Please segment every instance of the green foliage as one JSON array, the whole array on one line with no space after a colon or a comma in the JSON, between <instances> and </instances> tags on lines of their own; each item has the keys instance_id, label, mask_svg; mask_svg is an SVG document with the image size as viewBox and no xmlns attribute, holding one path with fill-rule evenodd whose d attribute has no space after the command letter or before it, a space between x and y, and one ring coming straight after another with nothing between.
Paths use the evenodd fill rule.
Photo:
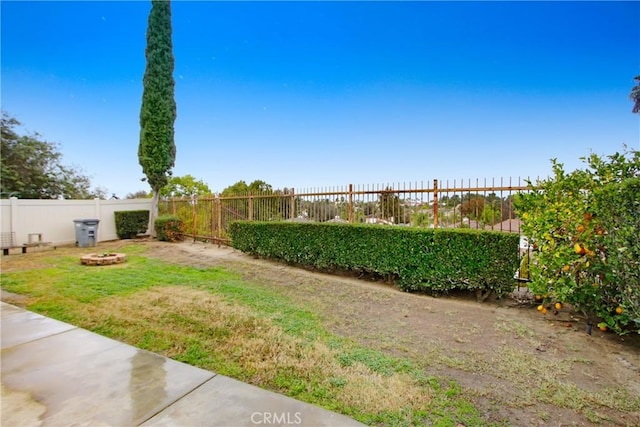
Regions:
<instances>
[{"instance_id":1,"label":"green foliage","mask_svg":"<svg viewBox=\"0 0 640 427\"><path fill-rule=\"evenodd\" d=\"M136 237L139 233L144 233L147 229L149 218L149 210L134 210L132 211L115 211L114 214L115 218L116 232L119 239L128 239Z\"/></svg>"},{"instance_id":2,"label":"green foliage","mask_svg":"<svg viewBox=\"0 0 640 427\"><path fill-rule=\"evenodd\" d=\"M325 222L333 219L339 215L339 210L335 203L327 199L322 199L320 200L316 200L312 202L303 203L304 209L308 214L308 218L315 221L321 222Z\"/></svg>"},{"instance_id":3,"label":"green foliage","mask_svg":"<svg viewBox=\"0 0 640 427\"><path fill-rule=\"evenodd\" d=\"M273 194L273 189L271 185L261 180L255 180L247 185L245 181L241 180L232 185L227 187L222 191L221 196L224 197L241 196L245 196L251 194L256 195L269 194Z\"/></svg>"},{"instance_id":4,"label":"green foliage","mask_svg":"<svg viewBox=\"0 0 640 427\"><path fill-rule=\"evenodd\" d=\"M478 196L471 196L462 202L461 207L461 215L475 220L480 218L480 216L484 209L485 205L485 198Z\"/></svg>"},{"instance_id":5,"label":"green foliage","mask_svg":"<svg viewBox=\"0 0 640 427\"><path fill-rule=\"evenodd\" d=\"M416 212L411 215L411 225L418 227L429 227L433 225L433 218L430 211L424 210Z\"/></svg>"},{"instance_id":6,"label":"green foliage","mask_svg":"<svg viewBox=\"0 0 640 427\"><path fill-rule=\"evenodd\" d=\"M223 200L223 209L228 213L232 220L245 219L252 219L264 221L279 220L289 218L290 208L290 190L286 188L283 190L273 190L271 185L261 180L256 180L247 185L245 181L241 180L232 185L225 188L220 195ZM273 195L282 195L282 197L259 197L262 196L271 196Z\"/></svg>"},{"instance_id":7,"label":"green foliage","mask_svg":"<svg viewBox=\"0 0 640 427\"><path fill-rule=\"evenodd\" d=\"M119 250L127 254L126 268L96 270L85 266L78 262L78 256L54 256L44 260L36 269L24 270L7 274L2 273L3 288L9 289L13 292L33 296L35 305L29 305L30 309L42 308L43 302L49 307L56 307L54 312L48 310L43 314L50 315L60 313L65 321L77 321L72 317L68 317L71 312L78 311L72 308L73 302L86 303L94 303L102 298L118 295L127 295L157 286L171 286L188 284L193 287L210 288L219 283L238 286L239 275L217 268L204 270L165 262L144 256L147 247L128 244Z\"/></svg>"},{"instance_id":8,"label":"green foliage","mask_svg":"<svg viewBox=\"0 0 640 427\"><path fill-rule=\"evenodd\" d=\"M198 195L207 195L212 194L212 192L206 183L201 180L197 180L191 175L188 174L181 177L172 177L168 179L168 183L160 190L160 195L164 197L190 197Z\"/></svg>"},{"instance_id":9,"label":"green foliage","mask_svg":"<svg viewBox=\"0 0 640 427\"><path fill-rule=\"evenodd\" d=\"M391 221L396 224L405 221L401 221L400 204L400 199L390 186L380 193L379 200L379 208L382 218L386 220Z\"/></svg>"},{"instance_id":10,"label":"green foliage","mask_svg":"<svg viewBox=\"0 0 640 427\"><path fill-rule=\"evenodd\" d=\"M637 236L640 199L638 180L640 176L640 152L633 150L623 154L617 153L604 159L592 153L586 160L588 168L566 173L562 164L552 159L554 177L531 185L531 191L516 198L515 205L523 221L523 232L537 247L530 268L532 281L530 287L537 294L549 296L549 302L567 302L591 316L602 320L599 326L606 326L621 334L634 330L640 332L640 316L638 305L640 298L640 283L638 279L639 245Z\"/></svg>"},{"instance_id":11,"label":"green foliage","mask_svg":"<svg viewBox=\"0 0 640 427\"><path fill-rule=\"evenodd\" d=\"M173 199L164 201L159 205L161 215L167 214L176 216L182 220L182 226L185 233L196 236L211 236L212 225L217 228L217 224L212 224L213 219L212 210L218 210L219 204L212 198L197 198L195 201L190 199Z\"/></svg>"},{"instance_id":12,"label":"green foliage","mask_svg":"<svg viewBox=\"0 0 640 427\"><path fill-rule=\"evenodd\" d=\"M171 9L170 0L152 0L152 7L149 15L147 31L147 44L145 52L146 60L146 67L143 80L143 91L140 115L140 139L138 153L139 162L152 190L152 206L148 229L152 237L156 236L155 221L158 211L159 192L168 182L168 178L175 163L176 149L174 139L174 124L176 117L176 106L174 94L175 81L173 77L174 61L172 42Z\"/></svg>"},{"instance_id":13,"label":"green foliage","mask_svg":"<svg viewBox=\"0 0 640 427\"><path fill-rule=\"evenodd\" d=\"M509 233L463 230L430 230L409 228L343 224L240 222L231 223L230 234L235 248L245 252L263 257L279 259L294 264L313 267L324 271L341 270L373 274L392 279L405 291L427 291L439 293L457 289L473 291L480 297L485 298L493 291L500 295L513 289L513 275L518 266L518 235Z\"/></svg>"},{"instance_id":14,"label":"green foliage","mask_svg":"<svg viewBox=\"0 0 640 427\"><path fill-rule=\"evenodd\" d=\"M133 193L128 193L125 197L125 199L139 199L150 198L154 195L144 190L139 190Z\"/></svg>"},{"instance_id":15,"label":"green foliage","mask_svg":"<svg viewBox=\"0 0 640 427\"><path fill-rule=\"evenodd\" d=\"M412 360L392 357L378 350L362 347L348 339L336 336L326 329L318 314L311 312L277 291L263 285L241 280L241 274L221 268L197 268L178 265L147 257L139 247L125 246L121 250L127 254L127 268L94 270L78 263L77 256L55 257L47 260L35 270L21 270L2 274L3 289L31 296L28 309L67 322L128 344L160 354L169 354L173 359L229 376L317 405L328 408L371 425L450 425L483 426L488 425L455 382L426 376L423 368ZM342 399L340 391L350 380L337 375L345 365L358 370L365 368L384 377L396 376L429 397L429 407L413 405L409 402L395 410L371 410L366 392L362 399L350 400ZM186 292L196 289L212 293L222 306L232 308L222 327L211 327L211 305L204 307L196 301L184 305L167 303L158 317L141 315L138 308L145 302L144 295L150 292L160 292L160 288L180 286ZM300 359L311 353L305 349L314 348L326 349L317 360L323 363L307 369L308 363L291 364L265 358L266 368L275 371L273 379L258 375L243 355L256 350L248 344L271 323L283 332L263 348L277 347L281 342L294 344L277 350L280 356L295 351ZM227 351L229 332L235 326L240 332L233 342L236 351ZM107 305L109 315L101 315ZM136 307L135 312L127 311L130 306Z\"/></svg>"},{"instance_id":16,"label":"green foliage","mask_svg":"<svg viewBox=\"0 0 640 427\"><path fill-rule=\"evenodd\" d=\"M57 145L43 140L39 134L25 135L18 135L14 129L22 124L2 111L1 126L0 169L1 182L0 187L1 194L6 197L15 196L25 199L54 199L60 197L71 199L88 199L105 195L102 189L90 191L90 179L72 167L61 165L62 156Z\"/></svg>"},{"instance_id":17,"label":"green foliage","mask_svg":"<svg viewBox=\"0 0 640 427\"><path fill-rule=\"evenodd\" d=\"M521 259L518 271L518 279L523 280L527 280L527 282L530 278L530 266L531 258L530 254L525 254Z\"/></svg>"},{"instance_id":18,"label":"green foliage","mask_svg":"<svg viewBox=\"0 0 640 427\"><path fill-rule=\"evenodd\" d=\"M482 223L486 225L494 225L501 221L501 214L498 208L489 205L485 205L479 218Z\"/></svg>"},{"instance_id":19,"label":"green foliage","mask_svg":"<svg viewBox=\"0 0 640 427\"><path fill-rule=\"evenodd\" d=\"M169 1L153 0L147 27L146 66L143 82L143 92L140 116L141 134L138 155L140 164L147 179L155 194L168 183L168 176L175 162L176 149L174 141L174 123L176 116L176 106L174 96L174 58L172 46L171 8Z\"/></svg>"},{"instance_id":20,"label":"green foliage","mask_svg":"<svg viewBox=\"0 0 640 427\"><path fill-rule=\"evenodd\" d=\"M440 205L446 207L451 207L451 208L455 207L461 203L461 199L459 195L455 194L452 196L445 195L441 197L440 196L439 203Z\"/></svg>"},{"instance_id":21,"label":"green foliage","mask_svg":"<svg viewBox=\"0 0 640 427\"><path fill-rule=\"evenodd\" d=\"M596 218L601 226L601 230L606 230L602 237L603 249L606 253L607 268L603 271L608 285L602 288L604 305L609 310L603 310L600 314L609 326L615 329L618 327L635 329L640 333L640 240L638 236L640 228L640 177L623 179L620 184L610 183L593 191L593 209L597 214ZM615 311L618 307L622 310L621 314Z\"/></svg>"},{"instance_id":22,"label":"green foliage","mask_svg":"<svg viewBox=\"0 0 640 427\"><path fill-rule=\"evenodd\" d=\"M630 94L630 98L634 104L632 111L634 113L640 113L640 75L637 76L633 78L637 83L632 89Z\"/></svg>"},{"instance_id":23,"label":"green foliage","mask_svg":"<svg viewBox=\"0 0 640 427\"><path fill-rule=\"evenodd\" d=\"M161 241L175 242L183 240L184 226L182 221L179 217L170 215L162 216L155 219L155 227L157 234L157 239Z\"/></svg>"}]
</instances>

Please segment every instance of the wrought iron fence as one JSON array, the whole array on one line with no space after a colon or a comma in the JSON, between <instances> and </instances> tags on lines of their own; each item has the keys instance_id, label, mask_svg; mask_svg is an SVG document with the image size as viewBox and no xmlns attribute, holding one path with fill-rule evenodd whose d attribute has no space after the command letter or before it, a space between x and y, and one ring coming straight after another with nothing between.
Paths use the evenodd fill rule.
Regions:
<instances>
[{"instance_id":1,"label":"wrought iron fence","mask_svg":"<svg viewBox=\"0 0 640 427\"><path fill-rule=\"evenodd\" d=\"M228 226L234 220L264 221L305 221L363 223L435 228L454 227L497 230L520 233L520 223L513 209L513 196L518 193L529 191L527 180L510 178L497 180L462 180L366 185L350 185L324 188L274 190L256 194L217 195L161 200L159 207L159 214L172 214L181 218L185 225L185 235L194 239L222 242L228 242Z\"/></svg>"}]
</instances>

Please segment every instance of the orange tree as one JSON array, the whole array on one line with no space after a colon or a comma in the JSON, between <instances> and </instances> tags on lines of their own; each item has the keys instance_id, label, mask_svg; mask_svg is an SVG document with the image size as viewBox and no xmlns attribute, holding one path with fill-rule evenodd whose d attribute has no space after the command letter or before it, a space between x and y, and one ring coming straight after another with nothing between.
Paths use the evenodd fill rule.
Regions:
<instances>
[{"instance_id":1,"label":"orange tree","mask_svg":"<svg viewBox=\"0 0 640 427\"><path fill-rule=\"evenodd\" d=\"M640 152L632 150L602 158L594 154L583 160L589 167L566 173L562 164L552 159L554 177L533 184L529 182L530 192L521 194L513 202L522 222L523 233L535 243L535 256L530 266L532 291L543 297L543 306L566 302L583 312L592 323L595 319L602 330L609 328L620 334L632 331L640 332L640 243L638 237L640 226Z\"/></svg>"}]
</instances>

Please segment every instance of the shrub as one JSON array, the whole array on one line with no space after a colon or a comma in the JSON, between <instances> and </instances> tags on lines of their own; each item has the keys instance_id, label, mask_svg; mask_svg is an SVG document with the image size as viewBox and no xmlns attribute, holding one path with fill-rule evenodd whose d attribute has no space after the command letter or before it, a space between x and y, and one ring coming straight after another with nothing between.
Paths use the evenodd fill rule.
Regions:
<instances>
[{"instance_id":1,"label":"shrub","mask_svg":"<svg viewBox=\"0 0 640 427\"><path fill-rule=\"evenodd\" d=\"M591 322L598 321L601 328L607 327L622 335L634 330L640 333L640 318L638 306L640 299L640 285L638 269L640 252L637 234L640 209L640 193L637 188L640 177L640 152L632 150L626 155L617 153L604 159L594 154L586 159L589 168L565 173L563 165L553 160L554 177L531 185L531 193L518 195L514 204L523 222L523 233L536 242L537 249L530 266L532 291L540 295L549 295L543 303L567 302L583 312Z\"/></svg>"},{"instance_id":2,"label":"shrub","mask_svg":"<svg viewBox=\"0 0 640 427\"><path fill-rule=\"evenodd\" d=\"M181 219L175 216L169 215L158 217L155 221L155 228L158 240L163 241L175 242L183 240L184 227Z\"/></svg>"},{"instance_id":3,"label":"shrub","mask_svg":"<svg viewBox=\"0 0 640 427\"><path fill-rule=\"evenodd\" d=\"M244 252L263 257L277 259L294 264L313 267L325 271L339 270L378 275L394 281L405 291L427 291L439 293L458 289L475 292L479 299L484 299L494 292L501 294L514 290L513 276L518 266L518 234L470 230L437 230L402 227L343 224L248 222L241 221L230 224L230 233L234 247Z\"/></svg>"},{"instance_id":4,"label":"shrub","mask_svg":"<svg viewBox=\"0 0 640 427\"><path fill-rule=\"evenodd\" d=\"M116 232L119 239L130 239L135 237L139 234L146 232L149 220L149 210L134 210L130 211L114 211L115 218Z\"/></svg>"},{"instance_id":5,"label":"shrub","mask_svg":"<svg viewBox=\"0 0 640 427\"><path fill-rule=\"evenodd\" d=\"M602 287L603 295L603 310L598 313L611 328L627 328L636 329L640 334L640 240L638 236L640 228L640 177L627 179L618 184L607 184L593 193L593 210L598 213L597 219L601 227L603 248L607 262L603 271L606 285Z\"/></svg>"}]
</instances>

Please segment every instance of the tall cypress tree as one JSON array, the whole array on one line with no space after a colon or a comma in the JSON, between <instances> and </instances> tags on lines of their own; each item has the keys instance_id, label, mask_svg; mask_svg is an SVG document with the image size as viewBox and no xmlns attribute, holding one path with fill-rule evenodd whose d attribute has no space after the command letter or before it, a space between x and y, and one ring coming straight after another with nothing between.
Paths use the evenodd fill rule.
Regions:
<instances>
[{"instance_id":1,"label":"tall cypress tree","mask_svg":"<svg viewBox=\"0 0 640 427\"><path fill-rule=\"evenodd\" d=\"M153 204L150 215L149 228L149 233L155 237L154 221L157 216L159 194L161 189L167 184L168 178L175 163L176 149L174 141L174 124L176 117L176 105L174 95L175 82L173 77L174 65L174 58L172 44L171 8L170 0L152 0L152 5L148 21L146 55L146 67L143 82L143 92L140 119L141 128L138 155L140 164L152 189L153 199Z\"/></svg>"}]
</instances>

